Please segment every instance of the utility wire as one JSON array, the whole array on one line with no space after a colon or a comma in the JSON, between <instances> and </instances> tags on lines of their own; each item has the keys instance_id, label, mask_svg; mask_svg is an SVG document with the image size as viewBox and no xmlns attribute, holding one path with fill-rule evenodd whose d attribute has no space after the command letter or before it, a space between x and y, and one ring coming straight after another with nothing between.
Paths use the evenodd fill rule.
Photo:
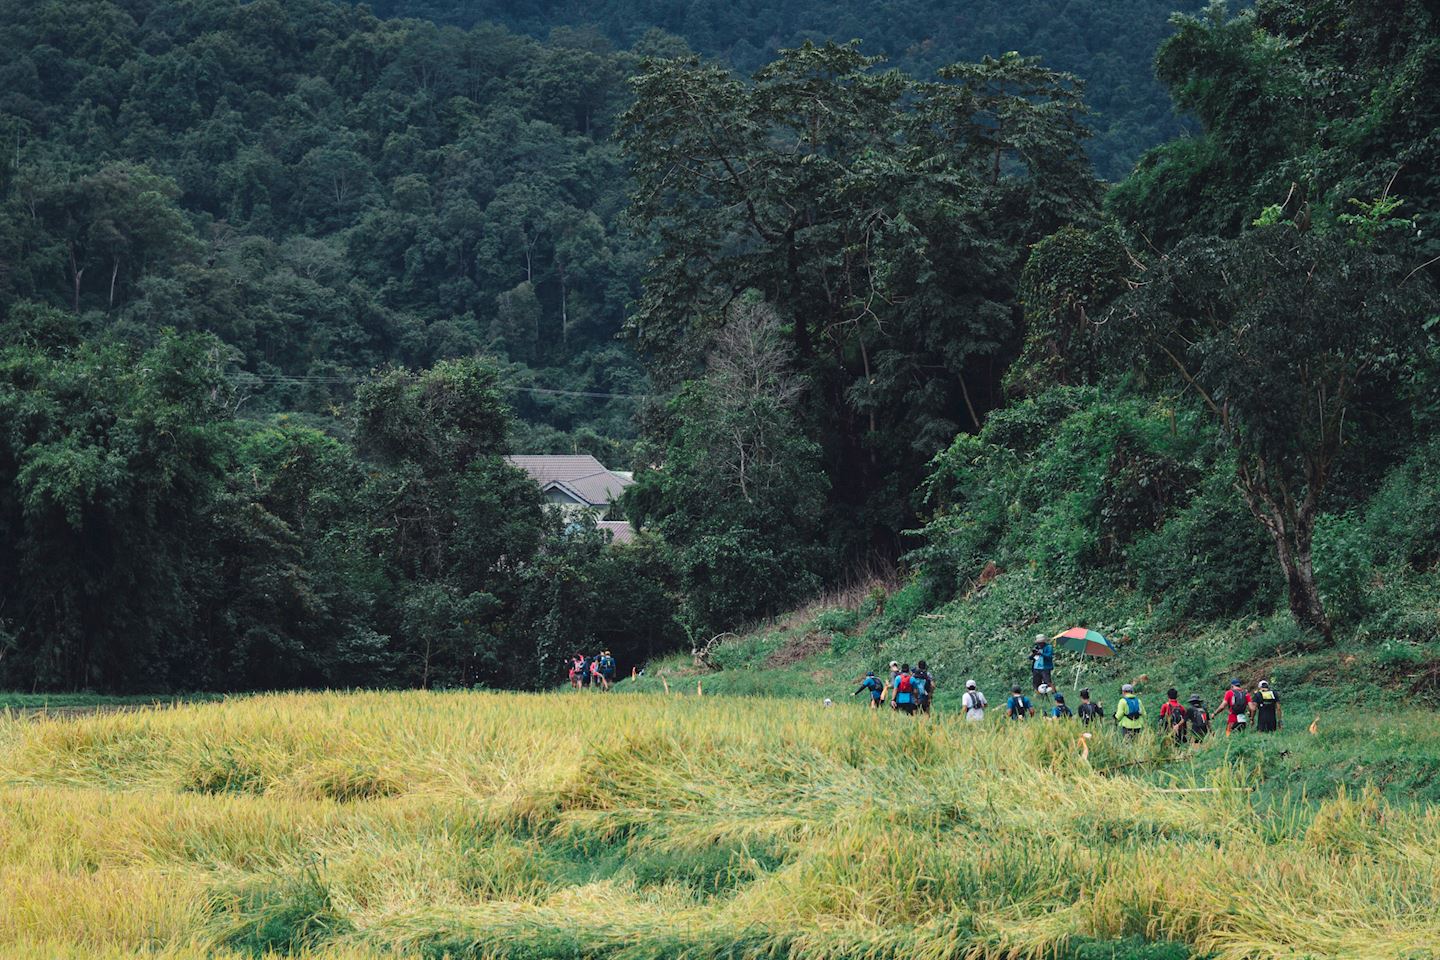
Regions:
<instances>
[{"instance_id":1,"label":"utility wire","mask_svg":"<svg viewBox=\"0 0 1440 960\"><path fill-rule=\"evenodd\" d=\"M237 382L258 382L265 385L352 385L360 378L355 378L327 375L300 375L296 376L273 374L234 374L231 379ZM516 384L496 384L499 389L511 392L550 396L597 399L632 400L650 400L650 395L596 391L570 390L553 388L529 387Z\"/></svg>"}]
</instances>

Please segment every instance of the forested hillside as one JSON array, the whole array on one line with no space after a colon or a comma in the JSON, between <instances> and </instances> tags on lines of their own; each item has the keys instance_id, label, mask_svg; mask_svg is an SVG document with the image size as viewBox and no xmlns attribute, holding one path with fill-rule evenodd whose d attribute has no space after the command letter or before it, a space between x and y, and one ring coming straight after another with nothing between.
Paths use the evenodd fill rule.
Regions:
<instances>
[{"instance_id":1,"label":"forested hillside","mask_svg":"<svg viewBox=\"0 0 1440 960\"><path fill-rule=\"evenodd\" d=\"M1435 678L1440 329L1435 284L1440 201L1440 44L1428 5L1265 1L1238 15L1223 4L1178 20L1156 56L1158 76L1197 131L1148 152L1121 183L1107 188L1089 163L1088 88L1052 63L1015 54L949 63L932 73L891 70L866 44L800 43L744 74L647 33L626 53L586 30L556 29L540 42L488 25L462 31L319 0L0 0L0 647L0 685L33 689L226 689L325 684L546 686L574 650L612 646L624 664L754 622L873 567L901 564L911 582L885 622L897 631L1002 569L1016 592L986 617L1030 623L1043 597L1063 597L1075 612L1117 610L1164 642L1245 619L1283 618L1289 647L1393 641ZM638 473L620 508L641 530L628 548L543 509L538 491L502 455L578 449Z\"/></svg>"},{"instance_id":2,"label":"forested hillside","mask_svg":"<svg viewBox=\"0 0 1440 960\"><path fill-rule=\"evenodd\" d=\"M706 0L684 3L655 0L530 0L377 0L369 5L378 15L421 17L448 24L499 23L541 38L557 27L592 28L619 47L671 49L664 38L646 34L655 28L683 39L694 50L748 74L772 59L778 49L811 42L864 40L867 53L885 55L892 64L924 80L946 64L1014 52L1042 58L1048 66L1075 74L1086 82L1095 139L1088 148L1100 176L1111 181L1123 178L1142 151L1179 133L1181 125L1151 67L1151 54L1168 33L1171 12L1195 12L1204 5L1196 0L1074 0L1060 3L1035 0L900 0L879 5L863 0Z\"/></svg>"},{"instance_id":3,"label":"forested hillside","mask_svg":"<svg viewBox=\"0 0 1440 960\"><path fill-rule=\"evenodd\" d=\"M582 639L644 647L673 626L664 612L650 618L658 633L616 637L596 603L644 609L644 553L602 554L595 534L563 536L528 480L499 461L512 443L529 452L591 450L611 459L634 432L634 401L571 395L643 392L644 372L615 338L637 289L644 243L622 229L625 170L610 137L633 61L555 38L546 45L489 27L466 32L385 19L319 0L117 0L5 3L0 14L0 423L0 683L28 688L175 689L331 684L536 683L534 661ZM585 568L581 592L561 586L574 567Z\"/></svg>"},{"instance_id":4,"label":"forested hillside","mask_svg":"<svg viewBox=\"0 0 1440 960\"><path fill-rule=\"evenodd\" d=\"M505 383L573 391L638 392L643 377L614 339L637 285L644 253L621 227L625 176L611 136L633 61L557 37L546 45L492 28L462 32L419 22L387 21L327 2L83 0L35 4L4 0L0 52L0 194L0 306L31 297L85 316L85 326L148 336L161 327L212 332L225 340L247 412L287 409L323 412L373 366L392 361L420 366L485 349L513 362ZM534 393L515 395L525 419L583 437L527 436L530 447L563 449L629 435L633 407Z\"/></svg>"}]
</instances>

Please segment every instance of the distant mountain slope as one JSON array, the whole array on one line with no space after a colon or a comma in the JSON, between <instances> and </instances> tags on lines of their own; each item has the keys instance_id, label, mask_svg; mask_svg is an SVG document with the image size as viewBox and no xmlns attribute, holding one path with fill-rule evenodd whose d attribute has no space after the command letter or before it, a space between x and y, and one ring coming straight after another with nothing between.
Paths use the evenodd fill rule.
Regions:
<instances>
[{"instance_id":1,"label":"distant mountain slope","mask_svg":"<svg viewBox=\"0 0 1440 960\"><path fill-rule=\"evenodd\" d=\"M377 0L369 5L381 16L411 16L462 26L488 20L543 37L553 28L594 25L613 42L628 48L655 27L683 37L697 52L722 58L741 70L752 70L768 60L774 50L807 39L864 39L867 51L884 54L909 71L926 72L943 64L1016 50L1043 57L1048 64L1084 77L1097 138L1091 151L1100 175L1113 180L1124 176L1141 152L1181 131L1166 94L1153 77L1152 58L1159 42L1169 33L1169 15L1176 10L1194 12L1205 5L1195 0L972 0L698 0L686 3L648 0Z\"/></svg>"}]
</instances>

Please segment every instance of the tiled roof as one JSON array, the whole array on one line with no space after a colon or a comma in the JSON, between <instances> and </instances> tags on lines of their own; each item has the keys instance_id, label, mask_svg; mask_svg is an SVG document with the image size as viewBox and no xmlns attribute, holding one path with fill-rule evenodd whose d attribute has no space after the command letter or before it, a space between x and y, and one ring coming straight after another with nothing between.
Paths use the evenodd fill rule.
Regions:
<instances>
[{"instance_id":1,"label":"tiled roof","mask_svg":"<svg viewBox=\"0 0 1440 960\"><path fill-rule=\"evenodd\" d=\"M513 465L527 472L533 479L542 484L554 480L571 480L605 471L605 467L594 457L589 455L518 455L505 458Z\"/></svg>"},{"instance_id":2,"label":"tiled roof","mask_svg":"<svg viewBox=\"0 0 1440 960\"><path fill-rule=\"evenodd\" d=\"M612 541L617 544L624 544L633 542L635 535L634 529L628 521L598 521L597 528L604 531L609 531L612 535Z\"/></svg>"},{"instance_id":3,"label":"tiled roof","mask_svg":"<svg viewBox=\"0 0 1440 960\"><path fill-rule=\"evenodd\" d=\"M511 464L524 470L545 489L554 484L579 501L595 506L607 505L615 500L633 480L604 468L596 458L586 455L572 456L512 456L507 458Z\"/></svg>"}]
</instances>

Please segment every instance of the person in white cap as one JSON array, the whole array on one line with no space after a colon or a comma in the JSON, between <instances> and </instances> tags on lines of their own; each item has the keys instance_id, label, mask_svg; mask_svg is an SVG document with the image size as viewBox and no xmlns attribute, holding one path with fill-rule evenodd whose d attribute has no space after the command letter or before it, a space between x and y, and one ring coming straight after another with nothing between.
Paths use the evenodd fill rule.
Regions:
<instances>
[{"instance_id":1,"label":"person in white cap","mask_svg":"<svg viewBox=\"0 0 1440 960\"><path fill-rule=\"evenodd\" d=\"M1255 715L1257 732L1275 732L1282 726L1280 699L1267 680L1261 679L1258 684L1257 689L1252 699Z\"/></svg>"},{"instance_id":2,"label":"person in white cap","mask_svg":"<svg viewBox=\"0 0 1440 960\"><path fill-rule=\"evenodd\" d=\"M981 691L979 691L975 680L971 679L966 681L964 694L962 698L962 704L964 711L966 721L983 721L985 714L985 709L989 704Z\"/></svg>"}]
</instances>

